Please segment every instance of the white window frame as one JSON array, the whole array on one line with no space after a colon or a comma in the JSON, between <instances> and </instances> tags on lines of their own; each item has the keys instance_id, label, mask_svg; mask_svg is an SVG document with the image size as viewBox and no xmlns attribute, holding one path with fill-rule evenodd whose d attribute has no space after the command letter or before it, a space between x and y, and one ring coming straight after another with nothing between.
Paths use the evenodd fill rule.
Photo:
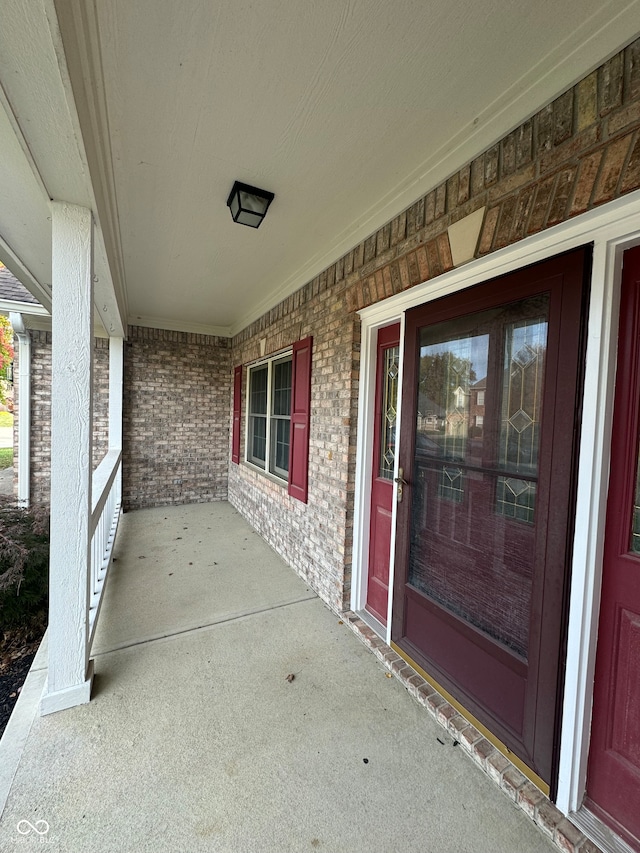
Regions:
<instances>
[{"instance_id":1,"label":"white window frame","mask_svg":"<svg viewBox=\"0 0 640 853\"><path fill-rule=\"evenodd\" d=\"M246 411L244 437L244 461L255 470L269 478L273 479L282 484L288 484L289 472L277 467L273 460L273 471L271 456L272 421L280 417L273 414L273 391L274 365L287 361L292 363L293 355L292 349L277 353L248 365L247 372ZM267 402L265 415L266 420L265 457L264 466L252 459L251 448L252 443L251 426L252 422L251 403L251 391L252 373L265 367L267 368ZM289 420L292 416L290 411Z\"/></svg>"}]
</instances>

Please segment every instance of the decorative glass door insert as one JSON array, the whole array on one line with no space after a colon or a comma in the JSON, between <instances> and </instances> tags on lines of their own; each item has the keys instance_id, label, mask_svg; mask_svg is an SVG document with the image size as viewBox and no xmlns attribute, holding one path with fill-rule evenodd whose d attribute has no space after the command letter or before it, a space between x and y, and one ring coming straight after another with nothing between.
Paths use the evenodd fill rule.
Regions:
<instances>
[{"instance_id":1,"label":"decorative glass door insert","mask_svg":"<svg viewBox=\"0 0 640 853\"><path fill-rule=\"evenodd\" d=\"M500 308L426 327L420 331L419 405L416 417L416 446L413 479L419 486L413 494L409 582L455 614L526 658L532 571L538 455L549 297L540 295ZM474 583L468 584L471 566Z\"/></svg>"}]
</instances>

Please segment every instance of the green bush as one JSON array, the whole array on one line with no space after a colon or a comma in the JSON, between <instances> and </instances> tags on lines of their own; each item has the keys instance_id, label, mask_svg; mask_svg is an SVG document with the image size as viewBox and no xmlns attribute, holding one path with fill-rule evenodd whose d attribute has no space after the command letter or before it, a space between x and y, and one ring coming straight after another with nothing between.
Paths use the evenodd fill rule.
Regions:
<instances>
[{"instance_id":1,"label":"green bush","mask_svg":"<svg viewBox=\"0 0 640 853\"><path fill-rule=\"evenodd\" d=\"M49 524L48 512L41 507L21 508L8 501L3 501L0 505L0 630L44 618L48 604Z\"/></svg>"}]
</instances>

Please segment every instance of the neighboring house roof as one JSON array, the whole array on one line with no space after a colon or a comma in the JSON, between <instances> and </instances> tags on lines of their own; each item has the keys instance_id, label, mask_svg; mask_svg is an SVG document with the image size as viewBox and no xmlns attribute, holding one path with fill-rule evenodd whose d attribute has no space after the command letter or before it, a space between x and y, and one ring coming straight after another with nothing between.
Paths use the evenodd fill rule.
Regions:
<instances>
[{"instance_id":1,"label":"neighboring house roof","mask_svg":"<svg viewBox=\"0 0 640 853\"><path fill-rule=\"evenodd\" d=\"M0 300L2 300L19 303L26 303L32 305L41 305L38 301L4 265L0 262Z\"/></svg>"}]
</instances>

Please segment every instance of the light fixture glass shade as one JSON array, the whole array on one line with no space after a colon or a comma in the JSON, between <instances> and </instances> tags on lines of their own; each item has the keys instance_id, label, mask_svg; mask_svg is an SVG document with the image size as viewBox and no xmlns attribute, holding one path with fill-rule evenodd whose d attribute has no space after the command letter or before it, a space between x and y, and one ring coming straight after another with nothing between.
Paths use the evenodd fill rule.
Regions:
<instances>
[{"instance_id":1,"label":"light fixture glass shade","mask_svg":"<svg viewBox=\"0 0 640 853\"><path fill-rule=\"evenodd\" d=\"M227 201L227 206L231 209L233 221L255 228L259 227L265 216L269 206L275 194L236 181Z\"/></svg>"}]
</instances>

